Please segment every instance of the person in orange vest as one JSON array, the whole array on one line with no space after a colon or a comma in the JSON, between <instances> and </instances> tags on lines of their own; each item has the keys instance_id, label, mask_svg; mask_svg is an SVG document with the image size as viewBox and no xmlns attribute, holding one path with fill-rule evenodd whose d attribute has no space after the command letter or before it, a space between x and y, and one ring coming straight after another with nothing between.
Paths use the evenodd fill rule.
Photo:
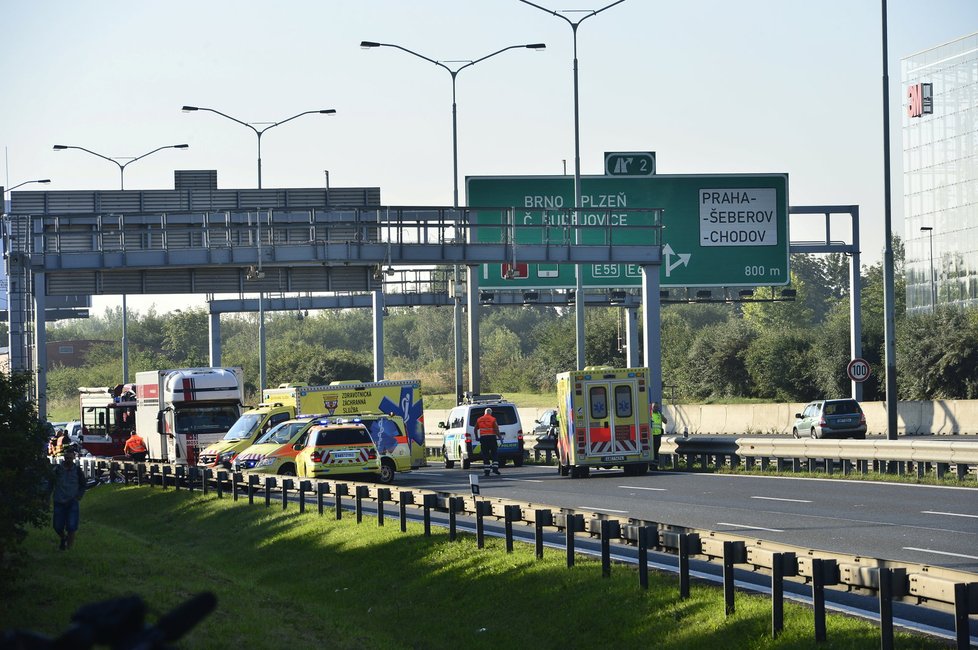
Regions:
<instances>
[{"instance_id":1,"label":"person in orange vest","mask_svg":"<svg viewBox=\"0 0 978 650\"><path fill-rule=\"evenodd\" d=\"M481 447L481 452L484 465L484 475L488 477L491 471L497 475L501 475L498 466L498 443L499 429L498 424L495 418L492 414L491 408L486 408L484 414L476 420L476 427Z\"/></svg>"},{"instance_id":2,"label":"person in orange vest","mask_svg":"<svg viewBox=\"0 0 978 650\"><path fill-rule=\"evenodd\" d=\"M131 435L126 441L123 452L133 460L139 462L145 461L147 456L147 448L142 437L137 434L136 431L132 431Z\"/></svg>"}]
</instances>

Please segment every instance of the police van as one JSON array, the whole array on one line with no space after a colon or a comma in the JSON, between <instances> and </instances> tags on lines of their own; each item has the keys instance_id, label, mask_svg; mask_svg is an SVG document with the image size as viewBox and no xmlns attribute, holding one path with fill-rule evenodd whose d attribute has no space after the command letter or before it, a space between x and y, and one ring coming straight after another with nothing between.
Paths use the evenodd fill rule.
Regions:
<instances>
[{"instance_id":1,"label":"police van","mask_svg":"<svg viewBox=\"0 0 978 650\"><path fill-rule=\"evenodd\" d=\"M481 461L481 447L479 443L476 425L477 419L484 414L486 408L491 408L493 417L497 420L500 433L498 458L501 467L508 460L512 460L515 466L520 467L524 461L524 444L522 427L517 407L497 394L488 394L476 395L466 394L463 403L450 411L447 422L440 422L439 427L445 430L442 450L445 468L452 469L458 461L463 469L468 469L473 461Z\"/></svg>"}]
</instances>

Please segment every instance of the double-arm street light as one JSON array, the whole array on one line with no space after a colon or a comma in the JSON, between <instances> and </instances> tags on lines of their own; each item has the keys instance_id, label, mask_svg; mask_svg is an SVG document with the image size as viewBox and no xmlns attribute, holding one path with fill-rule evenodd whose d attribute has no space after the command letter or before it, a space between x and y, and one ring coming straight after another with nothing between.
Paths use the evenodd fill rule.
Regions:
<instances>
[{"instance_id":1,"label":"double-arm street light","mask_svg":"<svg viewBox=\"0 0 978 650\"><path fill-rule=\"evenodd\" d=\"M251 124L211 108L184 105L181 109L185 112L207 111L218 115L249 128L257 135L257 157L258 189L262 189L261 137L266 131L306 115L315 114L322 114L331 115L336 113L336 109L326 109L305 111L280 121L272 123L260 129ZM265 344L265 334L263 300L263 291L258 291L259 309L259 391L263 391L266 381ZM257 269L255 273L249 277L259 280L265 276L260 270L261 266L261 259L259 258ZM259 247L260 245L260 232L259 234Z\"/></svg>"},{"instance_id":2,"label":"double-arm street light","mask_svg":"<svg viewBox=\"0 0 978 650\"><path fill-rule=\"evenodd\" d=\"M52 147L56 151L71 149L75 149L80 150L113 163L119 168L120 174L120 189L124 189L124 173L127 166L137 161L164 149L185 149L189 148L189 144L178 144L162 146L136 157L130 158L124 163L120 163L116 157L111 157L100 154L83 147L57 144Z\"/></svg>"},{"instance_id":3,"label":"double-arm street light","mask_svg":"<svg viewBox=\"0 0 978 650\"><path fill-rule=\"evenodd\" d=\"M438 66L450 74L452 85L452 133L453 167L453 207L457 209L459 205L457 117L456 84L458 75L461 71L509 50L520 49L542 50L546 48L546 44L540 43L511 45L474 60L468 61L438 61L399 45L369 41L362 41L360 45L365 49L385 47L394 48ZM461 325L461 304L457 289L459 281L458 265L453 266L454 321L456 403L461 403L462 393ZM450 66L449 63L463 63L457 67Z\"/></svg>"},{"instance_id":4,"label":"double-arm street light","mask_svg":"<svg viewBox=\"0 0 978 650\"><path fill-rule=\"evenodd\" d=\"M37 180L32 180L24 181L13 186L9 188L5 188L4 193L10 192L22 186L33 183L44 184L50 183L52 181L49 179L41 179Z\"/></svg>"},{"instance_id":5,"label":"double-arm street light","mask_svg":"<svg viewBox=\"0 0 978 650\"><path fill-rule=\"evenodd\" d=\"M262 188L261 140L262 135L269 130L308 114L335 114L337 110L333 109L312 110L299 113L281 121L272 123L261 129L257 128L253 125L233 117L215 109L202 107L190 106L185 105L181 108L185 112L205 111L214 113L251 129L257 135L257 159L258 181L258 189Z\"/></svg>"},{"instance_id":6,"label":"double-arm street light","mask_svg":"<svg viewBox=\"0 0 978 650\"><path fill-rule=\"evenodd\" d=\"M929 259L931 298L931 311L932 313L936 312L937 293L936 290L936 280L933 259L933 226L921 226L919 231L928 233L929 237L930 254Z\"/></svg>"},{"instance_id":7,"label":"double-arm street light","mask_svg":"<svg viewBox=\"0 0 978 650\"><path fill-rule=\"evenodd\" d=\"M71 149L80 150L113 163L120 169L120 190L124 190L124 173L127 166L139 160L165 149L189 149L189 144L178 144L162 146L143 154L129 159L124 163L119 162L115 157L106 156L83 147L57 144L52 147L56 151ZM123 383L128 382L128 351L127 328L127 306L126 295L122 294L122 378Z\"/></svg>"},{"instance_id":8,"label":"double-arm street light","mask_svg":"<svg viewBox=\"0 0 978 650\"><path fill-rule=\"evenodd\" d=\"M618 0L598 10L570 10L566 12L581 13L587 14L576 21L572 20L557 11L551 10L527 0L520 0L525 4L529 5L564 20L572 28L573 42L574 131L575 145L574 210L580 209L582 200L580 152L579 90L578 75L577 34L578 28L583 21L625 1ZM577 368L585 368L585 306L583 280L583 270L579 264L576 268L576 281L575 300Z\"/></svg>"},{"instance_id":9,"label":"double-arm street light","mask_svg":"<svg viewBox=\"0 0 978 650\"><path fill-rule=\"evenodd\" d=\"M546 48L545 44L541 43L512 45L501 49L477 59L469 61L438 61L399 45L393 44L368 41L362 41L360 45L365 49L384 47L394 48L429 62L447 71L451 75L452 89L452 131L453 153L453 183L454 207L459 208L458 173L457 109L456 94L456 82L458 74L465 69L509 50L518 49L542 50ZM454 68L447 63L462 63L464 64Z\"/></svg>"}]
</instances>

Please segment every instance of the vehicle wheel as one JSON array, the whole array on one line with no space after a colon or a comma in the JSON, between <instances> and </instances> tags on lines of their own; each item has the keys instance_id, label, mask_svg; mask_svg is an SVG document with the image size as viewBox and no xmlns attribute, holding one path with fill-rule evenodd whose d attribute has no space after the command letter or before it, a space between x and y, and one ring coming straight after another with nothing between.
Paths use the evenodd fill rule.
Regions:
<instances>
[{"instance_id":1,"label":"vehicle wheel","mask_svg":"<svg viewBox=\"0 0 978 650\"><path fill-rule=\"evenodd\" d=\"M558 472L560 476L568 476L570 470L569 466L560 464L558 464Z\"/></svg>"},{"instance_id":2,"label":"vehicle wheel","mask_svg":"<svg viewBox=\"0 0 978 650\"><path fill-rule=\"evenodd\" d=\"M444 467L447 469L451 469L454 467L455 461L448 458L447 449L443 446L442 450L444 461Z\"/></svg>"},{"instance_id":3,"label":"vehicle wheel","mask_svg":"<svg viewBox=\"0 0 978 650\"><path fill-rule=\"evenodd\" d=\"M524 463L524 459L522 455L514 459L514 466L517 467L522 467Z\"/></svg>"},{"instance_id":4,"label":"vehicle wheel","mask_svg":"<svg viewBox=\"0 0 978 650\"><path fill-rule=\"evenodd\" d=\"M381 462L381 466L379 474L379 481L385 484L389 484L393 482L396 471L396 467L393 461L385 457Z\"/></svg>"},{"instance_id":5,"label":"vehicle wheel","mask_svg":"<svg viewBox=\"0 0 978 650\"><path fill-rule=\"evenodd\" d=\"M498 467L502 468L506 466L507 459L500 458L498 462Z\"/></svg>"},{"instance_id":6,"label":"vehicle wheel","mask_svg":"<svg viewBox=\"0 0 978 650\"><path fill-rule=\"evenodd\" d=\"M813 425L810 430L810 437L813 439L818 439L819 437L817 433L816 427Z\"/></svg>"},{"instance_id":7,"label":"vehicle wheel","mask_svg":"<svg viewBox=\"0 0 978 650\"><path fill-rule=\"evenodd\" d=\"M793 427L792 432L793 437L798 440L799 436L797 428Z\"/></svg>"},{"instance_id":8,"label":"vehicle wheel","mask_svg":"<svg viewBox=\"0 0 978 650\"><path fill-rule=\"evenodd\" d=\"M284 476L296 476L296 466L290 463L282 466L279 471L277 475Z\"/></svg>"},{"instance_id":9,"label":"vehicle wheel","mask_svg":"<svg viewBox=\"0 0 978 650\"><path fill-rule=\"evenodd\" d=\"M462 470L463 469L469 469L471 465L471 459L467 458L462 458L461 463ZM459 452L459 457L461 457L461 449Z\"/></svg>"}]
</instances>

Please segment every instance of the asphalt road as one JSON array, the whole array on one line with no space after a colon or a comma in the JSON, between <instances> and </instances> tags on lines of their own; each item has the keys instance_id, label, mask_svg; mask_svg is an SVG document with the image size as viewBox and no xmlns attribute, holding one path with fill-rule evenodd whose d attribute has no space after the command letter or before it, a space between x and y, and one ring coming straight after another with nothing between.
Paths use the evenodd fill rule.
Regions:
<instances>
[{"instance_id":1,"label":"asphalt road","mask_svg":"<svg viewBox=\"0 0 978 650\"><path fill-rule=\"evenodd\" d=\"M528 466L517 468L506 466L501 477L480 478L482 495L525 501L548 506L586 509L669 524L719 531L819 550L940 566L978 574L978 493L976 489L859 481L667 472L654 472L642 477L627 477L619 470L597 470L588 480L559 477L554 467ZM397 476L396 485L469 493L469 471L435 466Z\"/></svg>"}]
</instances>

